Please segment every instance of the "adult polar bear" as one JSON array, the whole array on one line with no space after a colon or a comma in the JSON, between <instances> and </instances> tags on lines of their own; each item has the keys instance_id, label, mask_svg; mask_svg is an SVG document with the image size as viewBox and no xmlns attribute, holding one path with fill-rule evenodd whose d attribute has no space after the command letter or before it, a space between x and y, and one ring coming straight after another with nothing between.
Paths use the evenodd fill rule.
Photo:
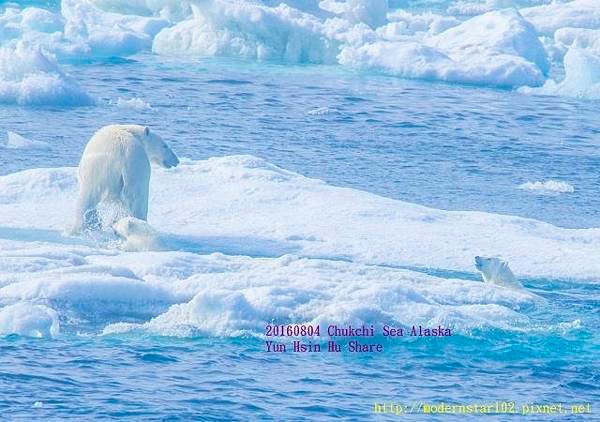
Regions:
<instances>
[{"instance_id":1,"label":"adult polar bear","mask_svg":"<svg viewBox=\"0 0 600 422\"><path fill-rule=\"evenodd\" d=\"M85 148L79 166L79 182L80 190L75 223L72 230L75 234L86 228L98 223L96 208L99 203L105 201L120 203L128 214L140 220L147 220L149 188L151 169L150 165L151 161L165 168L177 166L180 160L158 135L150 131L148 127L137 125L109 125L98 130L92 137Z\"/></svg>"}]
</instances>

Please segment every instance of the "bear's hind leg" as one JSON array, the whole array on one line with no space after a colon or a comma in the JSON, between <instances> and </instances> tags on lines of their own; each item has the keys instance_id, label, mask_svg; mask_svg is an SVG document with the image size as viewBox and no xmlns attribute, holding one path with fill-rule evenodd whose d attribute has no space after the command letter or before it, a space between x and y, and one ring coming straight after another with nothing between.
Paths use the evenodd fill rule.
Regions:
<instances>
[{"instance_id":1,"label":"bear's hind leg","mask_svg":"<svg viewBox=\"0 0 600 422\"><path fill-rule=\"evenodd\" d=\"M148 203L147 196L141 195L140 198L139 192L131 193L124 193L123 198L123 202L128 211L129 211L130 215L140 220L147 221Z\"/></svg>"},{"instance_id":2,"label":"bear's hind leg","mask_svg":"<svg viewBox=\"0 0 600 422\"><path fill-rule=\"evenodd\" d=\"M147 222L149 185L149 177L144 177L140 180L133 178L124 176L123 179L124 183L121 195L121 199L131 216Z\"/></svg>"}]
</instances>

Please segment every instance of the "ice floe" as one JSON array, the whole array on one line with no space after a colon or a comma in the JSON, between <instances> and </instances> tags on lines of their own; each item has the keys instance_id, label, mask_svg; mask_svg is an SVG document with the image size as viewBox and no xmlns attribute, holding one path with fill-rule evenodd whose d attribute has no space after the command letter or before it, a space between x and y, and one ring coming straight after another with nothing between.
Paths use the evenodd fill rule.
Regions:
<instances>
[{"instance_id":1,"label":"ice floe","mask_svg":"<svg viewBox=\"0 0 600 422\"><path fill-rule=\"evenodd\" d=\"M20 41L17 45L0 47L0 103L24 105L59 105L64 106L87 105L94 103L91 97L79 86L77 82L63 72L54 58L37 47L32 47Z\"/></svg>"},{"instance_id":2,"label":"ice floe","mask_svg":"<svg viewBox=\"0 0 600 422\"><path fill-rule=\"evenodd\" d=\"M580 28L596 29L600 28L600 9L596 0L575 0L571 1L556 1L549 4L528 8L521 9L520 12L526 19L534 25L539 34L545 34L552 35L558 29L567 27Z\"/></svg>"},{"instance_id":3,"label":"ice floe","mask_svg":"<svg viewBox=\"0 0 600 422\"><path fill-rule=\"evenodd\" d=\"M64 36L72 43L78 46L78 54L82 53L97 56L129 55L151 47L154 36L169 24L166 19L114 13L101 11L92 4L84 0L61 0L61 13L65 20Z\"/></svg>"},{"instance_id":4,"label":"ice floe","mask_svg":"<svg viewBox=\"0 0 600 422\"><path fill-rule=\"evenodd\" d=\"M508 87L527 85L537 86L542 84L549 67L546 53L532 26L517 13L509 9L478 16L429 38L422 42L412 40L398 41L377 41L357 46L344 47L339 57L342 64L367 69L373 69L403 77Z\"/></svg>"},{"instance_id":5,"label":"ice floe","mask_svg":"<svg viewBox=\"0 0 600 422\"><path fill-rule=\"evenodd\" d=\"M563 181L548 180L546 181L527 182L519 185L519 189L532 191L542 193L551 193L555 194L564 193L572 193L575 191L574 187L570 184Z\"/></svg>"},{"instance_id":6,"label":"ice floe","mask_svg":"<svg viewBox=\"0 0 600 422\"><path fill-rule=\"evenodd\" d=\"M28 139L14 132L8 131L7 134L7 139L5 144L0 146L13 149L41 149L43 150L50 149L50 145L48 143L41 141L37 141Z\"/></svg>"},{"instance_id":7,"label":"ice floe","mask_svg":"<svg viewBox=\"0 0 600 422\"><path fill-rule=\"evenodd\" d=\"M530 94L549 95L556 95L592 99L600 99L600 55L594 53L589 49L584 49L576 47L570 47L564 58L564 63L565 77L559 83L549 78L543 86L538 88L522 87L519 90L524 93Z\"/></svg>"},{"instance_id":8,"label":"ice floe","mask_svg":"<svg viewBox=\"0 0 600 422\"><path fill-rule=\"evenodd\" d=\"M244 1L234 2L212 0L205 6L194 6L192 18L181 22L174 26L160 32L154 40L152 50L159 54L180 54L200 56L220 56L237 57L262 61L281 61L289 63L326 63L335 61L336 46L335 42L326 38L322 32L322 23L312 15L301 12L284 4L271 8Z\"/></svg>"},{"instance_id":9,"label":"ice floe","mask_svg":"<svg viewBox=\"0 0 600 422\"><path fill-rule=\"evenodd\" d=\"M387 0L349 0L345 1L331 0L323 0L319 3L319 7L324 10L341 16L351 23L364 23L373 28L376 28L387 23L387 15L389 8Z\"/></svg>"},{"instance_id":10,"label":"ice floe","mask_svg":"<svg viewBox=\"0 0 600 422\"><path fill-rule=\"evenodd\" d=\"M56 337L59 333L60 327L59 318L57 312L53 309L43 305L38 305L27 302L20 302L6 306L0 309L0 335L5 336L5 335L16 334L29 337L48 338Z\"/></svg>"},{"instance_id":11,"label":"ice floe","mask_svg":"<svg viewBox=\"0 0 600 422\"><path fill-rule=\"evenodd\" d=\"M511 0L457 1L450 3L445 13L433 3L414 9L412 3L382 0L236 1L214 0L195 1L139 0L128 2L117 0L61 0L59 10L48 10L37 7L6 6L0 16L0 41L7 49L22 41L40 49L44 55L52 54L60 60L71 61L89 57L125 56L150 51L160 55L194 57L228 57L293 64L339 64L364 71L381 72L400 77L508 88L543 86L550 72L551 62L560 68L566 51L572 47L587 49L599 55L596 31L600 30L600 13L595 0L550 1L546 0ZM47 79L37 84L59 91L60 81ZM11 94L8 102L30 103ZM566 95L563 90L546 89L547 94ZM50 95L52 90L36 87L41 96ZM571 69L572 78L577 78L577 70ZM9 96L0 90L0 98Z\"/></svg>"},{"instance_id":12,"label":"ice floe","mask_svg":"<svg viewBox=\"0 0 600 422\"><path fill-rule=\"evenodd\" d=\"M138 111L150 110L152 108L150 104L146 102L141 98L135 97L127 99L120 97L116 101L109 103L115 105L116 107L126 109L130 109Z\"/></svg>"},{"instance_id":13,"label":"ice floe","mask_svg":"<svg viewBox=\"0 0 600 422\"><path fill-rule=\"evenodd\" d=\"M560 277L591 279L600 276L600 264L592 258L600 252L600 232L596 229L565 229L529 219L478 212L451 212L432 209L352 189L337 187L290 172L251 156L232 156L199 161L184 160L179 167L167 170L157 169L152 177L149 228L157 247L129 248L109 227L103 237L63 235L63 230L73 212L77 191L76 168L30 170L0 177L0 304L41 303L59 313L69 331L69 318L91 321L107 334L139 332L167 335L260 335L267 321L331 323L443 324L465 334L482 327L527 330L527 310L544 305L531 293L479 282L473 266L473 256L501 256L510 262L517 278Z\"/></svg>"}]
</instances>

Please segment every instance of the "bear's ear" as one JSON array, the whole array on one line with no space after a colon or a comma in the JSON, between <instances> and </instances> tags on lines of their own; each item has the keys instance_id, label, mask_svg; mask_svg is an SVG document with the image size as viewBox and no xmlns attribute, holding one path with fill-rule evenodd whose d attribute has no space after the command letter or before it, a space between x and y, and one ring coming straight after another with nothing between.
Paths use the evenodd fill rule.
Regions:
<instances>
[{"instance_id":1,"label":"bear's ear","mask_svg":"<svg viewBox=\"0 0 600 422\"><path fill-rule=\"evenodd\" d=\"M148 136L150 131L148 127L146 127L148 126L144 127L144 135L147 136Z\"/></svg>"}]
</instances>

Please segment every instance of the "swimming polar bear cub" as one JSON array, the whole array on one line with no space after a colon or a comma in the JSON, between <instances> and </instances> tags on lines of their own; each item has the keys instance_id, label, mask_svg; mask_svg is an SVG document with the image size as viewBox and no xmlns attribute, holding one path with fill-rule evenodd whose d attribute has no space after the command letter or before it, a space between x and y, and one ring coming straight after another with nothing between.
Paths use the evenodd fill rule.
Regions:
<instances>
[{"instance_id":1,"label":"swimming polar bear cub","mask_svg":"<svg viewBox=\"0 0 600 422\"><path fill-rule=\"evenodd\" d=\"M510 269L507 263L497 258L491 258L476 256L475 259L475 263L476 269L483 275L484 282L501 286L513 288L523 288L522 284L518 281Z\"/></svg>"},{"instance_id":2,"label":"swimming polar bear cub","mask_svg":"<svg viewBox=\"0 0 600 422\"><path fill-rule=\"evenodd\" d=\"M178 158L162 139L148 128L140 125L109 125L98 130L92 137L85 148L79 166L79 184L80 190L76 217L72 232L76 233L84 229L100 225L96 209L98 204L105 201L119 204L127 214L137 219L147 221L149 185L151 171L150 162L153 162L165 168L175 167L179 162Z\"/></svg>"}]
</instances>

